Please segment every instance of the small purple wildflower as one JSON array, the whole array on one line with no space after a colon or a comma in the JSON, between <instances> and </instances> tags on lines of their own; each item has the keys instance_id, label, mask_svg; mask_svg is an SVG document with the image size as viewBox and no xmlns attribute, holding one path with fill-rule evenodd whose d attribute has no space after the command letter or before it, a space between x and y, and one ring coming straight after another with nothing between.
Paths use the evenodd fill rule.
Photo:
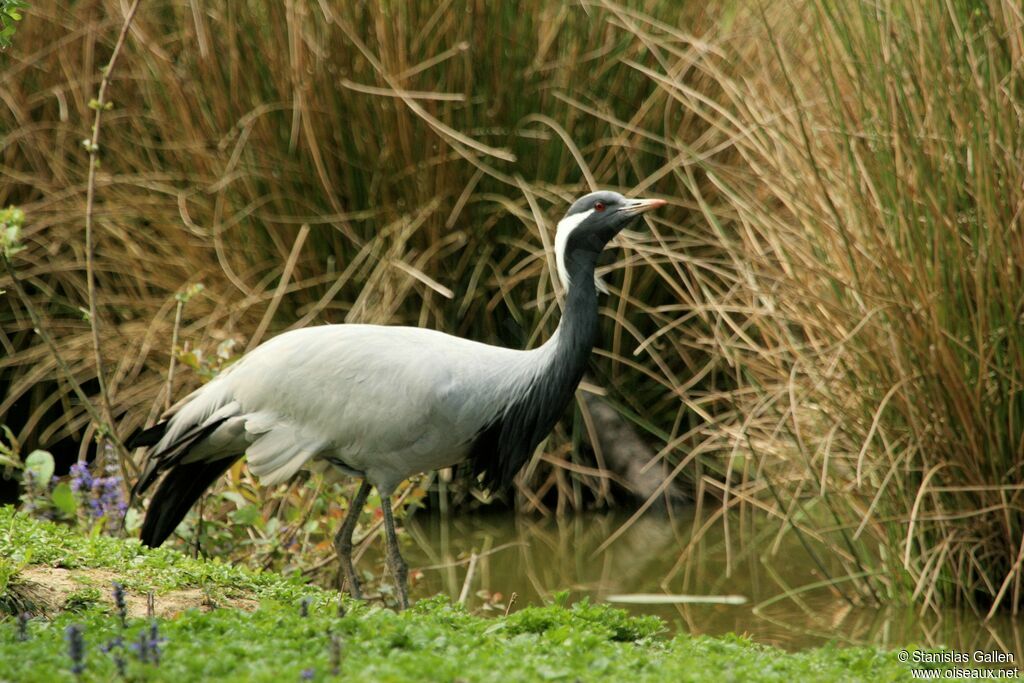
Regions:
<instances>
[{"instance_id":1,"label":"small purple wildflower","mask_svg":"<svg viewBox=\"0 0 1024 683\"><path fill-rule=\"evenodd\" d=\"M104 653L109 653L117 648L123 647L123 638L120 636L116 636L110 640L106 643L100 646L100 651Z\"/></svg>"},{"instance_id":2,"label":"small purple wildflower","mask_svg":"<svg viewBox=\"0 0 1024 683\"><path fill-rule=\"evenodd\" d=\"M71 479L70 486L73 492L77 493L90 491L93 486L93 478L85 461L79 461L70 467L70 472Z\"/></svg>"},{"instance_id":3,"label":"small purple wildflower","mask_svg":"<svg viewBox=\"0 0 1024 683\"><path fill-rule=\"evenodd\" d=\"M89 522L105 519L109 532L118 529L119 521L128 509L122 485L122 479L117 469L115 458L109 457L107 461L105 476L94 476L86 462L80 460L70 468L71 489L77 495Z\"/></svg>"},{"instance_id":4,"label":"small purple wildflower","mask_svg":"<svg viewBox=\"0 0 1024 683\"><path fill-rule=\"evenodd\" d=\"M18 629L17 636L19 641L27 641L29 637L28 630L28 623L30 616L27 612L23 612L18 615Z\"/></svg>"},{"instance_id":5,"label":"small purple wildflower","mask_svg":"<svg viewBox=\"0 0 1024 683\"><path fill-rule=\"evenodd\" d=\"M304 597L300 604L300 616L303 618L307 618L309 615L309 607L312 600L308 597Z\"/></svg>"},{"instance_id":6,"label":"small purple wildflower","mask_svg":"<svg viewBox=\"0 0 1024 683\"><path fill-rule=\"evenodd\" d=\"M68 644L68 653L72 662L71 671L78 679L84 671L85 667L84 661L85 651L85 645L81 627L75 624L67 626L65 631Z\"/></svg>"},{"instance_id":7,"label":"small purple wildflower","mask_svg":"<svg viewBox=\"0 0 1024 683\"><path fill-rule=\"evenodd\" d=\"M160 637L158 622L154 619L150 622L149 633L149 649L151 659L155 665L159 666L161 654L160 644L166 642L166 638Z\"/></svg>"},{"instance_id":8,"label":"small purple wildflower","mask_svg":"<svg viewBox=\"0 0 1024 683\"><path fill-rule=\"evenodd\" d=\"M310 681L314 679L315 673L315 669L311 667L303 670L300 675L300 680L305 681Z\"/></svg>"},{"instance_id":9,"label":"small purple wildflower","mask_svg":"<svg viewBox=\"0 0 1024 683\"><path fill-rule=\"evenodd\" d=\"M125 679L126 673L126 662L124 658L124 642L122 636L117 636L112 639L100 647L101 651L106 654L111 654L120 677Z\"/></svg>"},{"instance_id":10,"label":"small purple wildflower","mask_svg":"<svg viewBox=\"0 0 1024 683\"><path fill-rule=\"evenodd\" d=\"M48 505L38 505L39 500L45 500L45 496L48 486L37 482L31 470L25 470L22 476L22 486L23 490L20 498L22 511L28 514L45 519L54 519L54 514Z\"/></svg>"},{"instance_id":11,"label":"small purple wildflower","mask_svg":"<svg viewBox=\"0 0 1024 683\"><path fill-rule=\"evenodd\" d=\"M139 660L143 663L149 663L149 640L145 631L145 630L140 631L138 641L130 645L131 650L136 653Z\"/></svg>"},{"instance_id":12,"label":"small purple wildflower","mask_svg":"<svg viewBox=\"0 0 1024 683\"><path fill-rule=\"evenodd\" d=\"M113 596L118 612L122 628L127 627L127 614L124 590L123 585L115 581L113 584Z\"/></svg>"}]
</instances>

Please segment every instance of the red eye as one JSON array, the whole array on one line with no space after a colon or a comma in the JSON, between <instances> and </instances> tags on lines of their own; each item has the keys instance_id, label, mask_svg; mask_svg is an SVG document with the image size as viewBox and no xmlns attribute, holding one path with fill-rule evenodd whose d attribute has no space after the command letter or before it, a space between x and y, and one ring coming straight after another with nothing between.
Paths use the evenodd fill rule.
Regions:
<instances>
[{"instance_id":1,"label":"red eye","mask_svg":"<svg viewBox=\"0 0 1024 683\"><path fill-rule=\"evenodd\" d=\"M594 210L598 212L600 212L604 211L606 207L604 203L599 201L594 204Z\"/></svg>"}]
</instances>

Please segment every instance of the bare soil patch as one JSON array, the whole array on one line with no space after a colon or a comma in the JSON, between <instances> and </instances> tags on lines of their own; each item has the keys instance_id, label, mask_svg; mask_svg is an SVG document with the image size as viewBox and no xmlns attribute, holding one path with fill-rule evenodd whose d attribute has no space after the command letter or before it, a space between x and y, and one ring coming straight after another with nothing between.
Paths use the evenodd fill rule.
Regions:
<instances>
[{"instance_id":1,"label":"bare soil patch","mask_svg":"<svg viewBox=\"0 0 1024 683\"><path fill-rule=\"evenodd\" d=\"M90 592L97 602L114 607L112 583L121 579L118 573L109 570L93 568L80 568L72 569L44 566L32 566L19 571L8 585L7 593L0 602L0 610L28 613L39 616L48 616L64 610L75 602L76 597ZM214 599L197 587L153 594L153 614L158 617L169 618L190 609L209 611L221 607L229 607L253 612L259 605L255 599L243 597L218 597ZM148 613L148 594L135 592L125 589L125 603L129 617L146 617ZM98 593L88 591L96 588Z\"/></svg>"}]
</instances>

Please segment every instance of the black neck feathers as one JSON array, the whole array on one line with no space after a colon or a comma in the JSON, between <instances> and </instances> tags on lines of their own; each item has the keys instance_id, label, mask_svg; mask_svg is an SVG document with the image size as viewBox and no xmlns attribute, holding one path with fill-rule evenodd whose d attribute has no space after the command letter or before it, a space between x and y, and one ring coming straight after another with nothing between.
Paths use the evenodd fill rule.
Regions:
<instances>
[{"instance_id":1,"label":"black neck feathers","mask_svg":"<svg viewBox=\"0 0 1024 683\"><path fill-rule=\"evenodd\" d=\"M483 474L483 484L492 491L509 488L516 474L528 460L537 446L550 432L571 400L584 373L596 339L598 322L597 295L594 278L597 255L588 249L569 249L573 246L571 236L565 254L570 283L561 320L553 337L543 346L528 353L535 354L538 365L537 371L524 392L506 407L474 440L469 456L474 476Z\"/></svg>"}]
</instances>

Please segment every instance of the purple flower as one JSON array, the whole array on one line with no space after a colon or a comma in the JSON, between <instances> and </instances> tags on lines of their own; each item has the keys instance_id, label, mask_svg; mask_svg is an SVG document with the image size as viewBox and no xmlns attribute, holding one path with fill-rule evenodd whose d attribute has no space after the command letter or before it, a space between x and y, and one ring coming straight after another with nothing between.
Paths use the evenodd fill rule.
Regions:
<instances>
[{"instance_id":1,"label":"purple flower","mask_svg":"<svg viewBox=\"0 0 1024 683\"><path fill-rule=\"evenodd\" d=\"M76 462L70 469L72 491L76 494L86 517L89 522L106 519L108 531L115 531L128 506L122 486L122 479L118 471L114 456L108 458L104 476L95 476L85 461Z\"/></svg>"},{"instance_id":2,"label":"purple flower","mask_svg":"<svg viewBox=\"0 0 1024 683\"><path fill-rule=\"evenodd\" d=\"M111 654L120 677L124 678L126 674L126 663L123 656L124 648L124 644L122 636L117 636L112 639L100 647L101 652Z\"/></svg>"},{"instance_id":3,"label":"purple flower","mask_svg":"<svg viewBox=\"0 0 1024 683\"><path fill-rule=\"evenodd\" d=\"M117 648L123 647L123 639L121 636L116 636L100 647L101 652L105 653L109 653Z\"/></svg>"},{"instance_id":4,"label":"purple flower","mask_svg":"<svg viewBox=\"0 0 1024 683\"><path fill-rule=\"evenodd\" d=\"M144 663L151 662L159 667L161 652L160 645L168 640L160 636L158 623L155 619L151 621L148 629L140 631L138 641L130 646L132 650L136 653L140 661Z\"/></svg>"},{"instance_id":5,"label":"purple flower","mask_svg":"<svg viewBox=\"0 0 1024 683\"><path fill-rule=\"evenodd\" d=\"M310 681L314 679L315 673L315 669L311 667L303 670L300 675L300 679L304 681Z\"/></svg>"},{"instance_id":6,"label":"purple flower","mask_svg":"<svg viewBox=\"0 0 1024 683\"><path fill-rule=\"evenodd\" d=\"M26 641L29 637L27 627L30 616L27 612L23 612L18 615L18 641Z\"/></svg>"},{"instance_id":7,"label":"purple flower","mask_svg":"<svg viewBox=\"0 0 1024 683\"><path fill-rule=\"evenodd\" d=\"M73 492L79 492L91 490L93 483L93 478L88 468L88 464L83 461L79 461L70 467L71 482L70 485Z\"/></svg>"},{"instance_id":8,"label":"purple flower","mask_svg":"<svg viewBox=\"0 0 1024 683\"><path fill-rule=\"evenodd\" d=\"M138 642L130 644L130 647L136 654L139 660L144 663L148 663L149 659L149 640L144 629L139 634Z\"/></svg>"},{"instance_id":9,"label":"purple flower","mask_svg":"<svg viewBox=\"0 0 1024 683\"><path fill-rule=\"evenodd\" d=\"M72 663L71 671L76 677L80 677L85 668L84 660L85 652L85 645L81 627L75 624L67 626L65 633L68 644L68 653Z\"/></svg>"},{"instance_id":10,"label":"purple flower","mask_svg":"<svg viewBox=\"0 0 1024 683\"><path fill-rule=\"evenodd\" d=\"M123 585L115 581L113 584L113 595L120 619L122 628L127 627L127 614L124 590Z\"/></svg>"},{"instance_id":11,"label":"purple flower","mask_svg":"<svg viewBox=\"0 0 1024 683\"><path fill-rule=\"evenodd\" d=\"M149 641L148 645L152 661L155 665L159 666L161 653L160 644L168 640L159 636L158 623L154 618L150 623L149 634Z\"/></svg>"},{"instance_id":12,"label":"purple flower","mask_svg":"<svg viewBox=\"0 0 1024 683\"><path fill-rule=\"evenodd\" d=\"M309 608L311 601L310 597L306 597L301 600L300 606L300 614L302 618L307 618L309 615Z\"/></svg>"}]
</instances>

